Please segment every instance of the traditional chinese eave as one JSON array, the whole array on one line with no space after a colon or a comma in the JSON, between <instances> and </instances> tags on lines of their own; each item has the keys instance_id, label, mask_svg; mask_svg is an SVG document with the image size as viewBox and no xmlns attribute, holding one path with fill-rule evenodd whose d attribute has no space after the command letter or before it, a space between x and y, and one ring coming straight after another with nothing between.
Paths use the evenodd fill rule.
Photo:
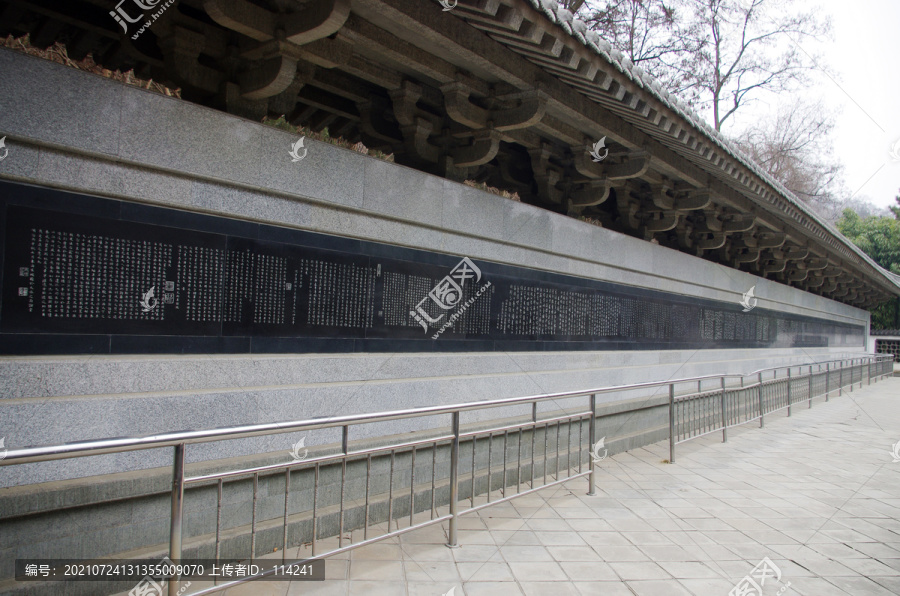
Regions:
<instances>
[{"instance_id":1,"label":"traditional chinese eave","mask_svg":"<svg viewBox=\"0 0 900 596\"><path fill-rule=\"evenodd\" d=\"M588 217L604 226L859 307L869 307L900 293L900 284L673 96L552 0L462 0L449 12L433 0L182 0L163 11L137 39L138 22L126 34L109 13L113 0L0 0L0 35L30 33L36 46L64 41L74 59L90 53L107 68L134 69L138 75L183 88L183 98L257 120L285 114L289 121L393 154L400 163L455 180L472 179L518 193L527 202L570 215ZM609 152L602 162L593 162L587 150L602 137ZM139 12L133 0L120 6Z\"/></svg>"}]
</instances>

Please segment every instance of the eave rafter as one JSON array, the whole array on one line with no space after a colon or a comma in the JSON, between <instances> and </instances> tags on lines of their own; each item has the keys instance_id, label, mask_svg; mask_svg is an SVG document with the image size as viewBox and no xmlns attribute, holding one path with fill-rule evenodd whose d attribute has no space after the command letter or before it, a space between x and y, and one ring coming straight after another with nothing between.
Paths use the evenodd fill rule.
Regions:
<instances>
[{"instance_id":1,"label":"eave rafter","mask_svg":"<svg viewBox=\"0 0 900 596\"><path fill-rule=\"evenodd\" d=\"M319 0L289 4L268 0L179 0L136 43L121 34L113 20L100 27L105 11L84 0L46 7L38 0L0 0L0 10L15 5L17 17L0 34L32 33L32 39L51 42L45 32L55 29L75 53L91 51L106 68L135 68L139 75L183 86L185 98L254 119L283 114L292 122L318 130L327 125L346 138L395 154L398 162L454 179L471 178L518 191L526 201L575 216L585 215L610 227L816 293L850 302L870 305L900 291L900 286L740 155L681 104L568 13L526 0L460 0L453 11L442 11L438 2L399 0ZM601 164L589 158L589 148L604 137L608 154ZM30 30L48 21L59 26Z\"/></svg>"}]
</instances>

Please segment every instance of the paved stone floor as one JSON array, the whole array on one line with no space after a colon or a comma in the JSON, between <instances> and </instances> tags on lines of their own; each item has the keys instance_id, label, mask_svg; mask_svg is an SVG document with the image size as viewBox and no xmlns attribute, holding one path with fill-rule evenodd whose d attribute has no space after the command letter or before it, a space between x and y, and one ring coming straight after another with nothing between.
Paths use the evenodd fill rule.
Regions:
<instances>
[{"instance_id":1,"label":"paved stone floor","mask_svg":"<svg viewBox=\"0 0 900 596\"><path fill-rule=\"evenodd\" d=\"M716 434L678 445L675 464L668 464L667 442L612 456L597 464L597 496L586 496L586 480L579 479L462 518L459 549L446 549L446 527L433 526L328 559L326 582L256 583L228 590L230 596L364 595L495 596L517 595L684 596L727 596L766 556L781 574L779 581L772 567L762 586L762 596L900 595L900 461L894 463L890 448L900 439L900 378L892 378L807 406L795 405L792 418L782 412L768 416L763 430L755 422L730 430L727 444ZM734 593L758 596L756 590Z\"/></svg>"}]
</instances>

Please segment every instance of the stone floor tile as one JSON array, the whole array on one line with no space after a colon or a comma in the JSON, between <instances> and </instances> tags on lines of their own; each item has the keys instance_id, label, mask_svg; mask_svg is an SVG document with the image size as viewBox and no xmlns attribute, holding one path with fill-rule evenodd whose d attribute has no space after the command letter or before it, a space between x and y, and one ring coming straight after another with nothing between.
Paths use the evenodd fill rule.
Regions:
<instances>
[{"instance_id":1,"label":"stone floor tile","mask_svg":"<svg viewBox=\"0 0 900 596\"><path fill-rule=\"evenodd\" d=\"M630 581L626 582L629 588L633 591L636 596L692 596L690 591L686 587L676 580L661 581L647 580L643 581Z\"/></svg>"},{"instance_id":2,"label":"stone floor tile","mask_svg":"<svg viewBox=\"0 0 900 596\"><path fill-rule=\"evenodd\" d=\"M517 582L521 582L567 581L567 577L561 566L555 562L510 562L509 566Z\"/></svg>"},{"instance_id":3,"label":"stone floor tile","mask_svg":"<svg viewBox=\"0 0 900 596\"><path fill-rule=\"evenodd\" d=\"M580 596L580 592L572 582L555 581L553 582L521 582L521 587L526 596Z\"/></svg>"},{"instance_id":4,"label":"stone floor tile","mask_svg":"<svg viewBox=\"0 0 900 596\"><path fill-rule=\"evenodd\" d=\"M666 579L671 578L671 575L654 562L644 561L631 561L629 562L613 562L609 563L612 568L620 578L627 581Z\"/></svg>"}]
</instances>

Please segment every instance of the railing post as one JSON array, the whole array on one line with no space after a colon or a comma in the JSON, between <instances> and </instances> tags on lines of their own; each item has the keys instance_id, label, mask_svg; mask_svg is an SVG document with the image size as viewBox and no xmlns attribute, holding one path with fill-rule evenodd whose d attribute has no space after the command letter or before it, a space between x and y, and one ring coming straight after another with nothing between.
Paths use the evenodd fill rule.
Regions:
<instances>
[{"instance_id":1,"label":"railing post","mask_svg":"<svg viewBox=\"0 0 900 596\"><path fill-rule=\"evenodd\" d=\"M174 446L173 471L173 477L171 499L170 535L170 544L169 557L174 564L178 565L182 557L182 530L183 512L185 444L182 443ZM180 589L180 576L176 574L169 578L168 589L168 596L177 596Z\"/></svg>"},{"instance_id":2,"label":"railing post","mask_svg":"<svg viewBox=\"0 0 900 596\"><path fill-rule=\"evenodd\" d=\"M808 403L810 409L812 407L813 391L813 376L812 365L810 365L809 368L808 391Z\"/></svg>"},{"instance_id":3,"label":"railing post","mask_svg":"<svg viewBox=\"0 0 900 596\"><path fill-rule=\"evenodd\" d=\"M675 443L675 426L674 395L674 384L670 382L669 387L669 444L670 454L669 463L674 463Z\"/></svg>"},{"instance_id":4,"label":"railing post","mask_svg":"<svg viewBox=\"0 0 900 596\"><path fill-rule=\"evenodd\" d=\"M792 413L792 400L791 385L792 381L791 368L789 367L787 371L787 400L788 404L787 411L787 416L791 417Z\"/></svg>"},{"instance_id":5,"label":"railing post","mask_svg":"<svg viewBox=\"0 0 900 596\"><path fill-rule=\"evenodd\" d=\"M825 402L829 401L830 387L830 363L826 363L826 383Z\"/></svg>"},{"instance_id":6,"label":"railing post","mask_svg":"<svg viewBox=\"0 0 900 596\"><path fill-rule=\"evenodd\" d=\"M850 359L850 363L849 372L850 376L849 383L849 389L852 394L854 387L854 379L853 379L855 372L855 359Z\"/></svg>"},{"instance_id":7,"label":"railing post","mask_svg":"<svg viewBox=\"0 0 900 596\"><path fill-rule=\"evenodd\" d=\"M727 412L727 405L725 383L725 378L724 375L721 379L721 395L722 417L722 438L723 442L727 442L727 419L728 421Z\"/></svg>"},{"instance_id":8,"label":"railing post","mask_svg":"<svg viewBox=\"0 0 900 596\"><path fill-rule=\"evenodd\" d=\"M764 404L763 393L762 374L760 371L758 374L758 397L760 417L760 428L764 428Z\"/></svg>"},{"instance_id":9,"label":"railing post","mask_svg":"<svg viewBox=\"0 0 900 596\"><path fill-rule=\"evenodd\" d=\"M859 388L862 388L863 384L863 370L864 362L862 358L859 360L860 376L860 383Z\"/></svg>"},{"instance_id":10,"label":"railing post","mask_svg":"<svg viewBox=\"0 0 900 596\"><path fill-rule=\"evenodd\" d=\"M596 431L595 427L596 421L596 394L590 394L590 406L591 416L589 428L589 437L590 449L593 450L596 439ZM589 488L587 496L596 496L595 487L595 464L591 452L589 452L590 468L590 472L588 478Z\"/></svg>"},{"instance_id":11,"label":"railing post","mask_svg":"<svg viewBox=\"0 0 900 596\"><path fill-rule=\"evenodd\" d=\"M451 443L450 466L450 495L449 512L451 516L449 524L449 534L447 547L452 548L458 548L458 467L460 443L460 412L456 411L452 413L452 432L454 436Z\"/></svg>"},{"instance_id":12,"label":"railing post","mask_svg":"<svg viewBox=\"0 0 900 596\"><path fill-rule=\"evenodd\" d=\"M839 396L842 396L843 382L843 360L839 360Z\"/></svg>"}]
</instances>

